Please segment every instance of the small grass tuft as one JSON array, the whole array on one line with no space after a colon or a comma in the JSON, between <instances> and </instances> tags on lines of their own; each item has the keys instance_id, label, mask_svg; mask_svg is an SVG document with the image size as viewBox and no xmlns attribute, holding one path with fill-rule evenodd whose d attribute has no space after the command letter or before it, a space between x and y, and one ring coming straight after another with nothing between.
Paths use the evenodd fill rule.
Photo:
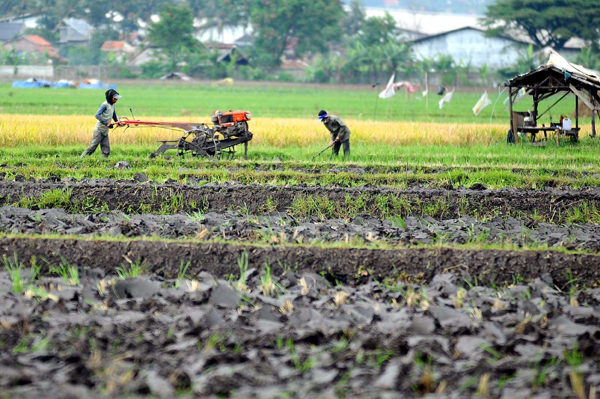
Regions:
<instances>
[{"instance_id":1,"label":"small grass tuft","mask_svg":"<svg viewBox=\"0 0 600 399\"><path fill-rule=\"evenodd\" d=\"M9 274L12 283L11 288L14 293L20 294L24 292L26 284L26 281L22 277L22 264L18 260L17 254L15 253L12 258L3 257L2 260L3 265Z\"/></svg>"},{"instance_id":2,"label":"small grass tuft","mask_svg":"<svg viewBox=\"0 0 600 399\"><path fill-rule=\"evenodd\" d=\"M60 265L56 266L50 266L50 272L57 275L62 276L64 281L69 285L79 285L80 283L78 270L77 266L73 266L69 264L65 258L62 255L60 256L61 260Z\"/></svg>"},{"instance_id":3,"label":"small grass tuft","mask_svg":"<svg viewBox=\"0 0 600 399\"><path fill-rule=\"evenodd\" d=\"M246 284L248 265L248 254L244 251L238 259L238 264L240 272L240 276L239 279L235 285L236 289L241 292L248 292L250 291Z\"/></svg>"},{"instance_id":4,"label":"small grass tuft","mask_svg":"<svg viewBox=\"0 0 600 399\"><path fill-rule=\"evenodd\" d=\"M280 307L279 310L282 314L287 315L292 313L294 309L294 307L292 303L289 299L286 299Z\"/></svg>"},{"instance_id":5,"label":"small grass tuft","mask_svg":"<svg viewBox=\"0 0 600 399\"><path fill-rule=\"evenodd\" d=\"M132 278L137 277L142 274L144 270L141 259L139 256L134 263L130 259L126 257L126 261L128 262L129 266L123 264L115 269L120 279Z\"/></svg>"},{"instance_id":6,"label":"small grass tuft","mask_svg":"<svg viewBox=\"0 0 600 399\"><path fill-rule=\"evenodd\" d=\"M276 291L276 287L272 279L270 266L267 263L265 266L265 274L261 279L261 284L262 282L261 289L262 291L265 296L272 296Z\"/></svg>"}]
</instances>

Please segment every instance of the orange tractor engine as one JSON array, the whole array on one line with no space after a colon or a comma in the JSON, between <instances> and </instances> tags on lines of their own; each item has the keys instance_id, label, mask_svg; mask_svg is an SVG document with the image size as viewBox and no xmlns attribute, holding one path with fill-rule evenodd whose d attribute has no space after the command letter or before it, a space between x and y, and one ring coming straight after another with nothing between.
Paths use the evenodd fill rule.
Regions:
<instances>
[{"instance_id":1,"label":"orange tractor engine","mask_svg":"<svg viewBox=\"0 0 600 399\"><path fill-rule=\"evenodd\" d=\"M217 125L220 125L224 127L233 127L237 123L244 122L247 127L247 121L251 120L251 113L247 111L235 111L229 110L229 112L222 113L217 111L216 115L211 118L212 122Z\"/></svg>"}]
</instances>

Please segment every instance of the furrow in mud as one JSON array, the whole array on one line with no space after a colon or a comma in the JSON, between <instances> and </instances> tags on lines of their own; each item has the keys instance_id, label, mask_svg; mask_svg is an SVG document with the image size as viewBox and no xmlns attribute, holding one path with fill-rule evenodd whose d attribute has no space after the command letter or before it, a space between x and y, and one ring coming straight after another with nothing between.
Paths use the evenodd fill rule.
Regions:
<instances>
[{"instance_id":1,"label":"furrow in mud","mask_svg":"<svg viewBox=\"0 0 600 399\"><path fill-rule=\"evenodd\" d=\"M203 240L238 241L269 244L305 244L338 243L357 245L372 243L409 246L421 244L467 244L482 245L486 243L516 246L551 247L600 252L600 225L587 223L558 225L538 222L529 219L499 218L483 221L467 216L456 219L437 220L430 217L413 217L381 219L368 215L363 215L347 219L322 219L315 217L295 218L283 212L274 211L262 216L246 215L231 211L220 213L161 215L128 215L118 211L89 214L70 214L61 209L48 209L34 210L9 206L0 207L0 233L94 236L107 236L128 238L157 237L165 239L193 238Z\"/></svg>"},{"instance_id":2,"label":"furrow in mud","mask_svg":"<svg viewBox=\"0 0 600 399\"><path fill-rule=\"evenodd\" d=\"M543 191L530 189L524 190L509 188L489 190L482 186L474 186L469 189L446 189L412 188L403 190L367 187L347 188L327 188L312 186L294 186L288 187L255 185L221 184L194 185L117 182L108 179L74 182L24 182L0 181L0 205L19 204L32 208L41 207L64 207L74 213L82 212L87 213L103 210L118 210L128 213L162 213L222 211L233 209L241 210L250 214L261 214L271 211L287 211L295 216L348 217L363 213L379 217L394 215L431 216L438 219L447 219L468 215L480 218L510 216L529 217L554 223L589 221L598 216L600 205L600 188L576 190L547 189Z\"/></svg>"},{"instance_id":3,"label":"furrow in mud","mask_svg":"<svg viewBox=\"0 0 600 399\"><path fill-rule=\"evenodd\" d=\"M174 278L181 271L181 267L189 262L188 275L193 277L204 271L222 278L239 273L239 260L246 256L250 267L262 268L266 265L283 270L306 271L321 273L332 282L358 284L369 278L402 278L408 281L428 282L437 274L445 272L457 273L466 280L480 284L493 284L500 285L514 283L516 279L527 280L548 276L561 288L575 280L585 281L588 286L595 287L600 281L600 257L594 255L551 251L474 250L445 248L385 249L308 247L302 246L257 246L214 243L151 241L80 240L76 239L3 237L0 241L0 257L16 257L28 267L33 262L46 265L58 265L65 262L85 268L98 268L113 274L116 268L134 260L143 265L145 271L160 276Z\"/></svg>"}]
</instances>

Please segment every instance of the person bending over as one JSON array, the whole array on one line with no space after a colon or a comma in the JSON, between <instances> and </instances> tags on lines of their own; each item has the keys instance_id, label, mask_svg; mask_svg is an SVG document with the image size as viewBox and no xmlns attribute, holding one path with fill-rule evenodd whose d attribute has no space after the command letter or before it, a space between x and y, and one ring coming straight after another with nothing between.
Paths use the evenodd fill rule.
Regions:
<instances>
[{"instance_id":1,"label":"person bending over","mask_svg":"<svg viewBox=\"0 0 600 399\"><path fill-rule=\"evenodd\" d=\"M331 140L329 145L333 147L332 152L332 158L338 155L341 146L343 146L344 158L347 159L350 155L350 144L349 140L350 136L350 130L340 117L333 115L329 115L325 110L321 110L318 115L319 119L329 131L331 136Z\"/></svg>"}]
</instances>

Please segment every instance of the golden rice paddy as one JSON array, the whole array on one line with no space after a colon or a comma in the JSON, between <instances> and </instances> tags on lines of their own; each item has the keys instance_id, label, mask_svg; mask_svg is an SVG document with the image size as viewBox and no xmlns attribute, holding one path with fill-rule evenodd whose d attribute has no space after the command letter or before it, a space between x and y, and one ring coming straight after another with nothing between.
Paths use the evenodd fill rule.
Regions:
<instances>
[{"instance_id":1,"label":"golden rice paddy","mask_svg":"<svg viewBox=\"0 0 600 399\"><path fill-rule=\"evenodd\" d=\"M508 128L506 124L484 124L434 123L404 122L382 122L351 120L345 120L352 133L351 138L353 143L360 144L368 143L393 146L404 145L481 145L502 140ZM95 120L92 116L27 115L0 114L0 147L16 147L26 145L53 145L57 146L79 144L87 145L91 141ZM321 145L329 140L329 133L318 121L304 119L258 118L250 121L250 130L254 133L253 144L275 147L301 147L311 145ZM138 145L154 144L159 140L175 139L181 136L181 132L158 128L134 128L126 129L122 127L110 131L110 143ZM184 117L152 117L145 120L159 121L210 122L202 118Z\"/></svg>"}]
</instances>

